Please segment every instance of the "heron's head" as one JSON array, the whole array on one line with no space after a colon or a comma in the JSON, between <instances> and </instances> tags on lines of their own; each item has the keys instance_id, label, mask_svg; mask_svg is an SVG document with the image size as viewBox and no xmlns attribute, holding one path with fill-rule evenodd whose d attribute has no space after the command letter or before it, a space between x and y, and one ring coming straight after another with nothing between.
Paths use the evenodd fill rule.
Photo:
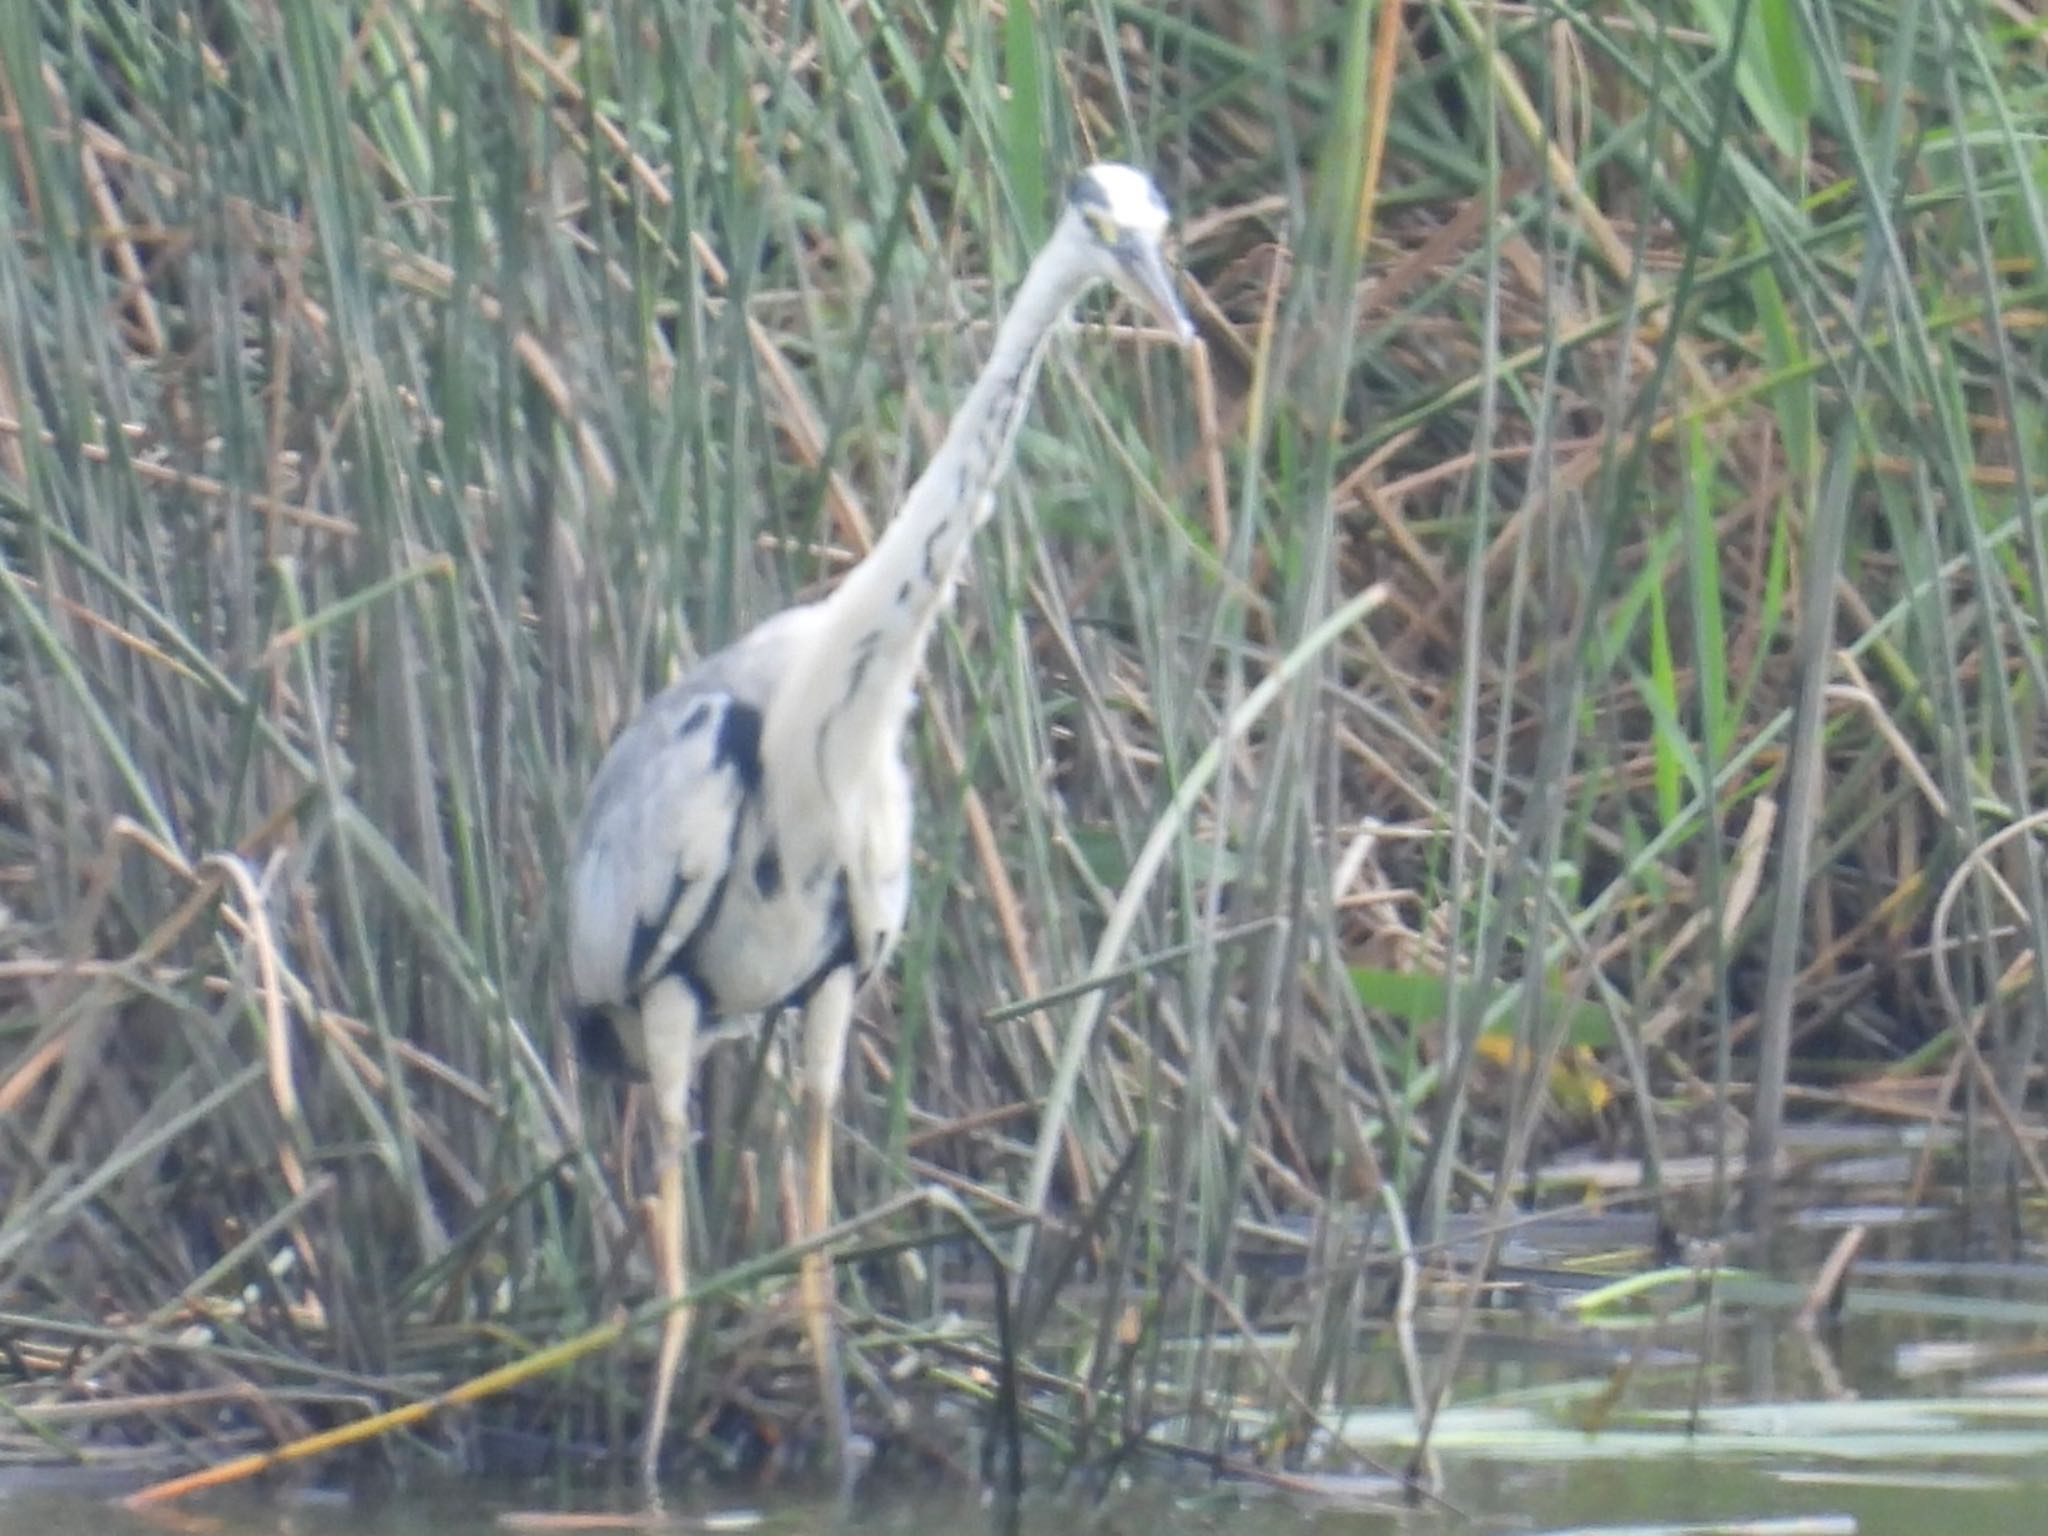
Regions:
<instances>
[{"instance_id":1,"label":"heron's head","mask_svg":"<svg viewBox=\"0 0 2048 1536\"><path fill-rule=\"evenodd\" d=\"M1163 244L1171 215L1157 187L1145 173L1127 165L1105 162L1090 165L1077 176L1070 188L1063 232L1077 246L1093 273L1112 282L1184 342L1193 339L1194 329L1181 305Z\"/></svg>"}]
</instances>

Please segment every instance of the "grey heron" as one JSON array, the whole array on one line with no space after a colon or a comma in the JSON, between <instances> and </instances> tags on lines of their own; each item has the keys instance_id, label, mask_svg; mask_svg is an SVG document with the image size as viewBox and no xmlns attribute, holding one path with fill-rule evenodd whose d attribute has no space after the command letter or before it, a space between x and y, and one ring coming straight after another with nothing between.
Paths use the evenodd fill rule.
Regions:
<instances>
[{"instance_id":1,"label":"grey heron","mask_svg":"<svg viewBox=\"0 0 2048 1536\"><path fill-rule=\"evenodd\" d=\"M612 744L594 777L575 838L568 924L571 1018L582 1059L650 1082L662 1139L653 1240L660 1285L673 1300L687 1293L682 1161L688 1149L691 1082L699 1051L722 1025L795 1007L803 1020L804 1237L822 1232L831 1214L831 1129L856 993L886 961L906 916L913 796L901 749L922 654L1011 457L1049 337L1081 293L1111 282L1186 342L1193 337L1163 247L1170 212L1150 178L1129 166L1101 162L1082 172L996 333L991 356L950 422L942 442L872 551L824 598L779 612L648 701ZM803 1258L799 1294L837 1449L844 1454L845 1420L824 1254ZM678 1304L665 1317L640 1466L652 1487L690 1314Z\"/></svg>"}]
</instances>

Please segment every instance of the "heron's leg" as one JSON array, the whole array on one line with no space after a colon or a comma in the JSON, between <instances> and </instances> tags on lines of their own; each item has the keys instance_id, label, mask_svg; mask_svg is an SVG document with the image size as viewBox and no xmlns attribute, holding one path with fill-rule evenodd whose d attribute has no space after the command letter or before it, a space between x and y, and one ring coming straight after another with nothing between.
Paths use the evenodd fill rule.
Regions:
<instances>
[{"instance_id":1,"label":"heron's leg","mask_svg":"<svg viewBox=\"0 0 2048 1536\"><path fill-rule=\"evenodd\" d=\"M845 1052L851 1023L855 976L851 967L842 967L828 975L804 1008L805 1074L803 1089L806 1147L802 1239L813 1239L830 1224L832 1213L832 1122L841 1087ZM833 1454L843 1477L849 1474L850 1421L835 1333L832 1269L825 1252L813 1250L801 1259L800 1294L807 1334L820 1377L820 1388Z\"/></svg>"},{"instance_id":2,"label":"heron's leg","mask_svg":"<svg viewBox=\"0 0 2048 1536\"><path fill-rule=\"evenodd\" d=\"M686 1294L688 1280L683 1165L689 1146L689 1098L701 1012L694 995L677 979L665 976L646 993L641 1010L649 1075L656 1102L662 1140L654 1227L655 1267L663 1294L673 1302ZM665 1316L642 1449L641 1472L646 1491L653 1494L674 1384L691 1321L691 1309L676 1305Z\"/></svg>"}]
</instances>

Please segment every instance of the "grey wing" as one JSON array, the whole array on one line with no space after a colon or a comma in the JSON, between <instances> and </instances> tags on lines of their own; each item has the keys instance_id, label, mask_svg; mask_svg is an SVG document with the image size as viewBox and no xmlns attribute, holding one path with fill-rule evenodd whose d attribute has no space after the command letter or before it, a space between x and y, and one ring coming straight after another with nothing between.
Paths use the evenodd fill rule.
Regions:
<instances>
[{"instance_id":1,"label":"grey wing","mask_svg":"<svg viewBox=\"0 0 2048 1536\"><path fill-rule=\"evenodd\" d=\"M760 713L724 690L685 682L652 699L613 745L594 780L577 838L569 926L571 983L578 1003L585 1007L636 1005L644 988L668 966L714 909L732 857L745 805L760 785Z\"/></svg>"}]
</instances>

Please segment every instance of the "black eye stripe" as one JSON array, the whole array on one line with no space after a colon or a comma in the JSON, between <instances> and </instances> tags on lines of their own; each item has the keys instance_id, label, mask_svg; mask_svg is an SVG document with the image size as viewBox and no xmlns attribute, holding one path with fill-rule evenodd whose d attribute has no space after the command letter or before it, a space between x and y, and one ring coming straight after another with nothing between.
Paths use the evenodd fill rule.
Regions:
<instances>
[{"instance_id":1,"label":"black eye stripe","mask_svg":"<svg viewBox=\"0 0 2048 1536\"><path fill-rule=\"evenodd\" d=\"M1108 210L1108 198L1098 181L1091 175L1084 173L1075 178L1069 189L1069 201L1077 207Z\"/></svg>"},{"instance_id":2,"label":"black eye stripe","mask_svg":"<svg viewBox=\"0 0 2048 1536\"><path fill-rule=\"evenodd\" d=\"M1134 237L1135 231L1119 214L1117 200L1109 185L1092 168L1077 174L1068 186L1068 206L1083 216L1091 233L1107 245L1121 247ZM1162 226L1169 222L1168 207L1156 186L1141 177L1137 179L1137 190L1158 216ZM1141 226L1146 222L1137 208L1127 208Z\"/></svg>"}]
</instances>

